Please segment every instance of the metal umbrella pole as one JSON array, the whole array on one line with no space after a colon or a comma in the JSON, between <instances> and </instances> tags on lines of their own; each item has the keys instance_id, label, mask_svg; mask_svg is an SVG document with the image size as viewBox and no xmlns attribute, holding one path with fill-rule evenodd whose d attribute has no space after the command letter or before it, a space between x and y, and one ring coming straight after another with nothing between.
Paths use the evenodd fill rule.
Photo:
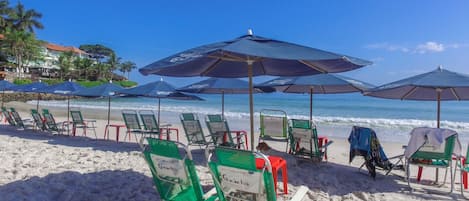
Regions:
<instances>
[{"instance_id":1,"label":"metal umbrella pole","mask_svg":"<svg viewBox=\"0 0 469 201\"><path fill-rule=\"evenodd\" d=\"M222 91L222 115L224 118L224 91Z\"/></svg>"},{"instance_id":2,"label":"metal umbrella pole","mask_svg":"<svg viewBox=\"0 0 469 201\"><path fill-rule=\"evenodd\" d=\"M107 121L107 125L111 124L110 123L110 117L111 103L111 96L108 96L108 113L107 118L108 116Z\"/></svg>"},{"instance_id":3,"label":"metal umbrella pole","mask_svg":"<svg viewBox=\"0 0 469 201\"><path fill-rule=\"evenodd\" d=\"M253 79L252 81L253 73L253 60L247 60L248 67L249 89L249 96L250 114L250 125L251 143L251 151L254 151L254 126L253 107Z\"/></svg>"}]
</instances>

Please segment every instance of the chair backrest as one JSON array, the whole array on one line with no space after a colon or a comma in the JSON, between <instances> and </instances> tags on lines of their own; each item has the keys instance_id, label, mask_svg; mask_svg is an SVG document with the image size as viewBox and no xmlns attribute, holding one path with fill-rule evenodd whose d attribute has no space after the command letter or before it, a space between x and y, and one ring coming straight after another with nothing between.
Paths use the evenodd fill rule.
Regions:
<instances>
[{"instance_id":1,"label":"chair backrest","mask_svg":"<svg viewBox=\"0 0 469 201\"><path fill-rule=\"evenodd\" d=\"M207 143L204 133L199 120L196 114L192 113L183 113L180 115L180 119L188 141L189 145L193 144L200 145L206 145Z\"/></svg>"},{"instance_id":2,"label":"chair backrest","mask_svg":"<svg viewBox=\"0 0 469 201\"><path fill-rule=\"evenodd\" d=\"M140 110L139 113L141 119L143 124L144 129L148 131L155 132L159 132L159 125L157 121L154 113L150 110Z\"/></svg>"},{"instance_id":3,"label":"chair backrest","mask_svg":"<svg viewBox=\"0 0 469 201\"><path fill-rule=\"evenodd\" d=\"M43 111L43 116L48 129L52 131L59 131L59 129L56 123L55 119L52 114L53 113L46 112L48 113L44 112Z\"/></svg>"},{"instance_id":4,"label":"chair backrest","mask_svg":"<svg viewBox=\"0 0 469 201\"><path fill-rule=\"evenodd\" d=\"M286 112L285 112L281 110L271 110L265 109L260 111L260 137L263 138L270 138L268 137L275 138L280 138L287 139L288 125L288 121L287 117Z\"/></svg>"},{"instance_id":5,"label":"chair backrest","mask_svg":"<svg viewBox=\"0 0 469 201\"><path fill-rule=\"evenodd\" d=\"M136 111L134 110L123 110L122 113L125 124L127 128L127 129L136 130L140 130L141 128L139 119Z\"/></svg>"},{"instance_id":6,"label":"chair backrest","mask_svg":"<svg viewBox=\"0 0 469 201\"><path fill-rule=\"evenodd\" d=\"M9 124L10 125L12 126L16 126L16 123L10 112L5 108L7 107L2 107L2 114Z\"/></svg>"},{"instance_id":7,"label":"chair backrest","mask_svg":"<svg viewBox=\"0 0 469 201\"><path fill-rule=\"evenodd\" d=\"M452 160L452 156L454 148L457 135L453 135L447 138L446 138L444 146L441 146L437 148L432 145L427 141L413 154L412 154L411 158L425 159L432 160L430 159L447 160Z\"/></svg>"},{"instance_id":8,"label":"chair backrest","mask_svg":"<svg viewBox=\"0 0 469 201\"><path fill-rule=\"evenodd\" d=\"M227 142L229 145L227 146L231 146L233 144L233 140L231 134L230 136L230 131L228 125L226 121L222 115L207 115L206 118L206 124L212 138L213 143L217 146L220 145L224 146Z\"/></svg>"},{"instance_id":9,"label":"chair backrest","mask_svg":"<svg viewBox=\"0 0 469 201\"><path fill-rule=\"evenodd\" d=\"M309 120L291 119L290 122L290 130L289 128L290 134L291 148L294 154L295 153L301 150L306 153L310 153L312 157L319 154L318 139L316 127L311 124Z\"/></svg>"},{"instance_id":10,"label":"chair backrest","mask_svg":"<svg viewBox=\"0 0 469 201\"><path fill-rule=\"evenodd\" d=\"M10 113L14 119L16 124L16 126L23 127L25 126L22 119L21 118L19 114L14 108L10 108L11 112L10 110Z\"/></svg>"},{"instance_id":11,"label":"chair backrest","mask_svg":"<svg viewBox=\"0 0 469 201\"><path fill-rule=\"evenodd\" d=\"M153 176L154 183L159 193L162 200L175 200L179 201L188 200L200 201L204 200L202 188L199 181L190 151L181 143L153 138L147 138L148 145L143 151L145 160L146 160L150 167L151 172ZM183 156L179 147L183 147L185 154Z\"/></svg>"},{"instance_id":12,"label":"chair backrest","mask_svg":"<svg viewBox=\"0 0 469 201\"><path fill-rule=\"evenodd\" d=\"M220 199L222 201L230 200L275 201L276 197L271 169L271 165L267 157L261 153L218 147L214 151L208 158L209 167ZM264 160L264 166L260 169L256 169L256 160ZM217 160L211 160L214 155Z\"/></svg>"},{"instance_id":13,"label":"chair backrest","mask_svg":"<svg viewBox=\"0 0 469 201\"><path fill-rule=\"evenodd\" d=\"M31 109L31 116L32 116L35 123L38 128L42 130L45 130L45 125L41 116L36 109Z\"/></svg>"},{"instance_id":14,"label":"chair backrest","mask_svg":"<svg viewBox=\"0 0 469 201\"><path fill-rule=\"evenodd\" d=\"M82 115L81 111L77 110L71 110L70 113L71 118L72 116L72 120L73 124L84 124L84 119Z\"/></svg>"}]
</instances>

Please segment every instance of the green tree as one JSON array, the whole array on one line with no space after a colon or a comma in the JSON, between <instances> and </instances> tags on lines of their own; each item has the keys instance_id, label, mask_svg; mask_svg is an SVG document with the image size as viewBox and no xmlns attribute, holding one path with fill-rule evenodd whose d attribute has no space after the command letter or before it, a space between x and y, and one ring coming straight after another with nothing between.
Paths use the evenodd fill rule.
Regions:
<instances>
[{"instance_id":1,"label":"green tree","mask_svg":"<svg viewBox=\"0 0 469 201\"><path fill-rule=\"evenodd\" d=\"M34 28L38 29L42 29L45 27L39 21L40 18L42 18L42 14L33 9L27 10L26 10L24 6L21 2L17 2L19 3L14 7L13 7L11 12L10 12L8 17L9 17L8 21L10 21L13 29L25 31L28 31L34 33Z\"/></svg>"},{"instance_id":2,"label":"green tree","mask_svg":"<svg viewBox=\"0 0 469 201\"><path fill-rule=\"evenodd\" d=\"M60 79L63 80L64 76L69 76L69 72L72 70L76 57L72 51L66 51L68 52L63 52L59 57L58 62L60 69L59 73L60 75Z\"/></svg>"},{"instance_id":3,"label":"green tree","mask_svg":"<svg viewBox=\"0 0 469 201\"><path fill-rule=\"evenodd\" d=\"M11 10L11 9L9 6L9 2L6 0L0 0L0 33L3 33L6 29L8 26L8 15L10 14Z\"/></svg>"},{"instance_id":4,"label":"green tree","mask_svg":"<svg viewBox=\"0 0 469 201\"><path fill-rule=\"evenodd\" d=\"M85 45L80 45L79 48L80 49L86 52L91 55L91 57L95 59L96 61L100 61L104 58L106 57L110 57L114 52L112 49L99 44L93 44L95 45L89 44L83 44Z\"/></svg>"},{"instance_id":5,"label":"green tree","mask_svg":"<svg viewBox=\"0 0 469 201\"><path fill-rule=\"evenodd\" d=\"M118 69L121 62L121 58L116 56L117 55L113 52L109 57L107 63L109 65L108 69L110 77L110 80L114 79L113 78L114 73L113 72Z\"/></svg>"},{"instance_id":6,"label":"green tree","mask_svg":"<svg viewBox=\"0 0 469 201\"><path fill-rule=\"evenodd\" d=\"M137 68L136 64L134 62L128 61L126 61L122 63L119 66L119 72L120 70L123 74L127 73L127 78L129 81L130 73L132 70Z\"/></svg>"},{"instance_id":7,"label":"green tree","mask_svg":"<svg viewBox=\"0 0 469 201\"><path fill-rule=\"evenodd\" d=\"M5 53L5 55L13 60L16 66L18 72L17 76L21 77L23 76L24 68L27 64L31 64L32 62L36 62L42 59L41 49L44 42L36 39L35 35L33 33L11 29L7 29L4 34L4 38L0 44L1 51Z\"/></svg>"}]
</instances>

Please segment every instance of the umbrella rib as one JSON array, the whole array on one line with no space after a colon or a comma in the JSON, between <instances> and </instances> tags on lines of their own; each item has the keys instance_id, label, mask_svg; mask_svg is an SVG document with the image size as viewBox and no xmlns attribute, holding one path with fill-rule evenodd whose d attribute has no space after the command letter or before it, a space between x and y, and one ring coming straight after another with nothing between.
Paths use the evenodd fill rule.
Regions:
<instances>
[{"instance_id":1,"label":"umbrella rib","mask_svg":"<svg viewBox=\"0 0 469 201\"><path fill-rule=\"evenodd\" d=\"M320 85L320 87L323 92L323 94L326 94L326 89L325 91L324 85Z\"/></svg>"},{"instance_id":2,"label":"umbrella rib","mask_svg":"<svg viewBox=\"0 0 469 201\"><path fill-rule=\"evenodd\" d=\"M450 88L450 90L454 96L455 96L458 101L460 101L460 98L456 91L455 92L454 88Z\"/></svg>"},{"instance_id":3,"label":"umbrella rib","mask_svg":"<svg viewBox=\"0 0 469 201\"><path fill-rule=\"evenodd\" d=\"M322 73L327 73L327 71L322 68L315 66L314 65L309 63L306 61L302 60L298 60L299 62L309 67Z\"/></svg>"},{"instance_id":4,"label":"umbrella rib","mask_svg":"<svg viewBox=\"0 0 469 201\"><path fill-rule=\"evenodd\" d=\"M206 74L215 68L216 65L222 61L221 57L220 59L219 57L218 60L211 65L205 70L201 73L201 75L205 75Z\"/></svg>"},{"instance_id":5,"label":"umbrella rib","mask_svg":"<svg viewBox=\"0 0 469 201\"><path fill-rule=\"evenodd\" d=\"M261 66L261 68L263 72L263 74L267 74L265 68L264 64L262 63L264 62L259 62Z\"/></svg>"},{"instance_id":6,"label":"umbrella rib","mask_svg":"<svg viewBox=\"0 0 469 201\"><path fill-rule=\"evenodd\" d=\"M412 94L418 89L418 86L414 86L414 88L413 88L408 92L401 97L401 100L404 100L405 99Z\"/></svg>"}]
</instances>

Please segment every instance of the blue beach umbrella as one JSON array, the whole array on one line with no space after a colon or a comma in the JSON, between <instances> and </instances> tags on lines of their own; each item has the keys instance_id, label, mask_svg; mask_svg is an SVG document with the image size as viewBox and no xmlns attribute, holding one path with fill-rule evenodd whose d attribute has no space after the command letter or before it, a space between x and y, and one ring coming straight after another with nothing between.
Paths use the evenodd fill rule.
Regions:
<instances>
[{"instance_id":1,"label":"blue beach umbrella","mask_svg":"<svg viewBox=\"0 0 469 201\"><path fill-rule=\"evenodd\" d=\"M256 85L256 88L267 91L273 91L271 90L280 91L286 93L310 93L310 121L312 121L312 112L313 94L333 94L342 93L363 92L374 87L373 85L354 79L345 76L330 74L318 74L316 75L305 76L291 77L281 77Z\"/></svg>"},{"instance_id":2,"label":"blue beach umbrella","mask_svg":"<svg viewBox=\"0 0 469 201\"><path fill-rule=\"evenodd\" d=\"M176 90L191 93L217 94L222 94L222 115L224 115L224 94L245 94L249 93L249 83L243 80L234 78L210 78L205 80L198 82L192 84L178 89ZM254 93L255 92L262 92L259 90L255 89Z\"/></svg>"},{"instance_id":3,"label":"blue beach umbrella","mask_svg":"<svg viewBox=\"0 0 469 201\"><path fill-rule=\"evenodd\" d=\"M107 97L108 99L108 106L107 125L111 124L110 123L110 115L111 101L111 97L114 96L117 91L124 90L121 86L113 84L112 85L112 82L108 83L93 87L89 88L85 88L81 90L74 92L74 95L78 96L89 97Z\"/></svg>"},{"instance_id":4,"label":"blue beach umbrella","mask_svg":"<svg viewBox=\"0 0 469 201\"><path fill-rule=\"evenodd\" d=\"M411 100L432 101L437 101L437 127L440 128L440 102L447 100L469 100L469 75L462 74L446 70L439 66L439 68L433 71L404 79L377 87L365 93L365 95L370 96L389 99Z\"/></svg>"},{"instance_id":5,"label":"blue beach umbrella","mask_svg":"<svg viewBox=\"0 0 469 201\"><path fill-rule=\"evenodd\" d=\"M39 104L40 94L39 90L44 88L48 86L48 85L39 80L40 81L29 84L23 85L18 85L8 88L9 90L17 92L28 92L37 93L37 103L36 110L39 110Z\"/></svg>"},{"instance_id":6,"label":"blue beach umbrella","mask_svg":"<svg viewBox=\"0 0 469 201\"><path fill-rule=\"evenodd\" d=\"M74 92L84 89L85 88L76 83L69 80L65 82L53 85L37 90L38 92L42 93L46 93L59 95L66 96L67 98L67 122L70 122L70 96L74 96ZM69 131L67 128L67 133L69 133Z\"/></svg>"},{"instance_id":7,"label":"blue beach umbrella","mask_svg":"<svg viewBox=\"0 0 469 201\"><path fill-rule=\"evenodd\" d=\"M9 88L16 86L16 85L9 82L5 80L1 80L0 83L0 89L2 92L2 101L1 106L3 109L4 103L4 101L5 91L10 90Z\"/></svg>"},{"instance_id":8,"label":"blue beach umbrella","mask_svg":"<svg viewBox=\"0 0 469 201\"><path fill-rule=\"evenodd\" d=\"M161 79L160 81L153 82L143 85L132 88L126 89L117 92L120 94L124 94L132 96L140 96L158 98L158 122L160 122L160 109L161 99L165 98L179 100L204 100L196 96L189 95L182 93L178 93L173 86L166 82Z\"/></svg>"},{"instance_id":9,"label":"blue beach umbrella","mask_svg":"<svg viewBox=\"0 0 469 201\"><path fill-rule=\"evenodd\" d=\"M140 72L145 75L153 74L179 77L190 76L227 77L248 77L249 84L250 122L251 144L254 142L254 130L252 84L252 77L260 75L294 76L315 74L331 72L332 73L353 70L371 64L371 62L357 58L304 46L253 35L250 29L247 35L231 40L205 45L184 51L162 59L139 69Z\"/></svg>"}]
</instances>

